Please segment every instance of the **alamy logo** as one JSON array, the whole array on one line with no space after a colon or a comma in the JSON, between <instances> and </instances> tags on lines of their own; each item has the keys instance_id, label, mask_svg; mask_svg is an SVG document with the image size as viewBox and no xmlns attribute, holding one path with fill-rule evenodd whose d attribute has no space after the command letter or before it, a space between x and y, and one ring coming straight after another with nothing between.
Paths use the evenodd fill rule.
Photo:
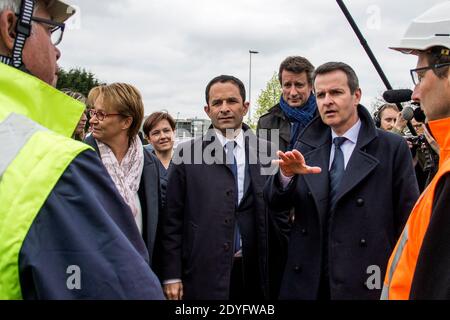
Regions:
<instances>
[{"instance_id":1,"label":"alamy logo","mask_svg":"<svg viewBox=\"0 0 450 320\"><path fill-rule=\"evenodd\" d=\"M366 285L369 290L381 289L381 270L379 266L375 265L372 265L367 268L366 273L371 276L369 276L366 282Z\"/></svg>"},{"instance_id":2,"label":"alamy logo","mask_svg":"<svg viewBox=\"0 0 450 320\"><path fill-rule=\"evenodd\" d=\"M69 276L66 281L66 285L69 290L81 290L81 270L79 266L75 265L72 265L67 268L66 272Z\"/></svg>"},{"instance_id":3,"label":"alamy logo","mask_svg":"<svg viewBox=\"0 0 450 320\"><path fill-rule=\"evenodd\" d=\"M67 14L72 14L74 15L73 16L65 22L67 30L80 30L81 28L81 9L79 6L73 5L72 6L75 10L75 14L73 14L73 11L70 7L69 9L68 7Z\"/></svg>"},{"instance_id":4,"label":"alamy logo","mask_svg":"<svg viewBox=\"0 0 450 320\"><path fill-rule=\"evenodd\" d=\"M370 5L367 10L367 14L369 15L367 22L367 28L371 30L380 30L381 28L381 8L375 5Z\"/></svg>"}]
</instances>

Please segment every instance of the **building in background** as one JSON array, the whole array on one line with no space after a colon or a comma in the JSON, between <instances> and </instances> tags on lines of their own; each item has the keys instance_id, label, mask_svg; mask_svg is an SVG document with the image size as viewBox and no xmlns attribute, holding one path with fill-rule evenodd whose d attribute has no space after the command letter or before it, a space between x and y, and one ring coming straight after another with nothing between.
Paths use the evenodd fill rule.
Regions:
<instances>
[{"instance_id":1,"label":"building in background","mask_svg":"<svg viewBox=\"0 0 450 320\"><path fill-rule=\"evenodd\" d=\"M211 121L208 119L202 119L195 118L191 119L176 119L176 131L175 146L180 143L190 140L190 139L199 137L203 135L207 131L211 124Z\"/></svg>"}]
</instances>

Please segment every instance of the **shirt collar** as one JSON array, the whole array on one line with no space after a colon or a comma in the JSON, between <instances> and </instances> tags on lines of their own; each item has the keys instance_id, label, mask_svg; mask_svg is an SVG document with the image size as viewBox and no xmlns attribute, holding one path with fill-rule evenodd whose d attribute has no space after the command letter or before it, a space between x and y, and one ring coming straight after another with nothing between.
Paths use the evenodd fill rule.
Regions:
<instances>
[{"instance_id":1,"label":"shirt collar","mask_svg":"<svg viewBox=\"0 0 450 320\"><path fill-rule=\"evenodd\" d=\"M358 121L347 131L341 136L344 137L348 140L355 144L357 143L357 140L361 126L361 121L359 118ZM331 129L332 135L332 141L335 137L339 137L338 136L334 131L335 130Z\"/></svg>"},{"instance_id":2,"label":"shirt collar","mask_svg":"<svg viewBox=\"0 0 450 320\"><path fill-rule=\"evenodd\" d=\"M215 129L214 128L217 137L220 142L223 145L221 146L225 146L225 144L231 141L235 141L237 146L240 148L243 148L244 146L244 139L243 130L241 129L239 133L235 138L234 140L231 140L222 135L222 134L219 130Z\"/></svg>"}]
</instances>

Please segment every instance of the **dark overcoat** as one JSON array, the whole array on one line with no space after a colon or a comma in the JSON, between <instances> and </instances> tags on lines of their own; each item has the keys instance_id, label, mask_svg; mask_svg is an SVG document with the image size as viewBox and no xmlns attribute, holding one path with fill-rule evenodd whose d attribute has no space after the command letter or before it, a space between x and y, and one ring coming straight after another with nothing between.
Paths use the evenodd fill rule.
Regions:
<instances>
[{"instance_id":1,"label":"dark overcoat","mask_svg":"<svg viewBox=\"0 0 450 320\"><path fill-rule=\"evenodd\" d=\"M161 228L163 256L162 280L181 279L183 283L184 299L188 300L221 299L228 299L233 256L233 238L236 219L236 195L237 189L231 168L224 163L224 150L212 129L205 136L185 143L178 146L170 168L167 189L167 204ZM261 174L262 166L258 144L246 142L246 159L257 159L248 163L248 173L251 178L251 184L246 178L244 194L251 193L253 197L253 224L246 223L240 224L242 240L244 279L253 279L258 275L257 287L262 297L248 297L253 298L269 297L268 256L268 242L269 216L263 197L263 189L267 176ZM245 126L244 131L256 140L256 136ZM271 163L268 158L265 163Z\"/></svg>"},{"instance_id":2,"label":"dark overcoat","mask_svg":"<svg viewBox=\"0 0 450 320\"><path fill-rule=\"evenodd\" d=\"M279 140L274 142L270 131L266 132L267 137L262 137L277 144L280 151L286 152L290 144L291 136L291 124L283 112L279 104L277 104L270 109L266 114L262 115L258 121L257 128L257 135L260 130L264 129L269 130L279 130Z\"/></svg>"},{"instance_id":3,"label":"dark overcoat","mask_svg":"<svg viewBox=\"0 0 450 320\"><path fill-rule=\"evenodd\" d=\"M321 167L323 171L319 174L296 176L286 190L281 187L278 174L267 181L265 195L270 207L278 210L295 205L295 221L290 235L287 261L282 282L280 294L280 299L317 299L322 269L322 258L324 247L324 224L328 223L328 238L329 284L332 299L379 299L388 260L412 208L419 195L410 151L404 139L397 135L376 129L368 111L361 104L357 110L362 123L356 146L348 163L340 186L335 210L328 220L329 192L329 168L331 145L331 129L323 123L320 117L316 117L300 135L295 148L304 155L307 165Z\"/></svg>"}]
</instances>

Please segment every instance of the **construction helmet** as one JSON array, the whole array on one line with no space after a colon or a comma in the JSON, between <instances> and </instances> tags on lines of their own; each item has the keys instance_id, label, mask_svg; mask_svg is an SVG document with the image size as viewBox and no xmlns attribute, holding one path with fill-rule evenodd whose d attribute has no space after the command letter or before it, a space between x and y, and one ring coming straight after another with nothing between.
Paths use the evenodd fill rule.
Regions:
<instances>
[{"instance_id":1,"label":"construction helmet","mask_svg":"<svg viewBox=\"0 0 450 320\"><path fill-rule=\"evenodd\" d=\"M69 18L76 12L75 8L71 6L63 1L59 0L44 0L43 2L47 4L47 10L50 14L52 19L53 20L60 23L63 23Z\"/></svg>"},{"instance_id":2,"label":"construction helmet","mask_svg":"<svg viewBox=\"0 0 450 320\"><path fill-rule=\"evenodd\" d=\"M436 5L412 21L407 30L399 45L394 46L389 48L408 54L417 54L418 51L424 51L434 47L444 47L450 50L450 0Z\"/></svg>"},{"instance_id":3,"label":"construction helmet","mask_svg":"<svg viewBox=\"0 0 450 320\"><path fill-rule=\"evenodd\" d=\"M22 0L21 3L19 13L17 13L18 18L16 28L16 37L12 53L12 57L9 57L0 55L0 62L14 67L26 71L25 67L22 60L22 53L25 43L31 32L31 24L33 20L33 14L37 0ZM64 25L64 22L76 12L75 8L60 0L41 0L40 3L45 5L53 21Z\"/></svg>"}]
</instances>

